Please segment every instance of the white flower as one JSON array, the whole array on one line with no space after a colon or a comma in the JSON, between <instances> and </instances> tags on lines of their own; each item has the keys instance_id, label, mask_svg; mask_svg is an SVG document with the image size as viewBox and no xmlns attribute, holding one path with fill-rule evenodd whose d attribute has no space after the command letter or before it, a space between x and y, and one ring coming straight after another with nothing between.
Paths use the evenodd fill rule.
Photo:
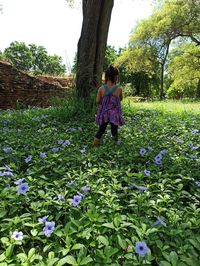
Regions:
<instances>
[{"instance_id":1,"label":"white flower","mask_svg":"<svg viewBox=\"0 0 200 266\"><path fill-rule=\"evenodd\" d=\"M21 232L14 231L12 235L12 238L15 240L22 240L23 238L23 232L19 231Z\"/></svg>"}]
</instances>

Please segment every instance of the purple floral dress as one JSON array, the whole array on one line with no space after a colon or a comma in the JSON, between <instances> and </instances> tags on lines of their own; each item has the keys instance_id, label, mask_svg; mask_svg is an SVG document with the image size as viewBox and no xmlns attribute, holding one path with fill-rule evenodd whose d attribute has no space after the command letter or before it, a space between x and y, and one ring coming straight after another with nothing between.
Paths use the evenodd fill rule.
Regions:
<instances>
[{"instance_id":1,"label":"purple floral dress","mask_svg":"<svg viewBox=\"0 0 200 266\"><path fill-rule=\"evenodd\" d=\"M105 89L106 93L107 94L102 97L101 98L100 103L98 109L96 118L96 122L99 126L105 123L109 122L114 124L118 126L122 126L124 124L124 120L122 116L120 100L120 98L112 94L117 90L118 87L116 85L111 88L110 90L106 84L102 87Z\"/></svg>"}]
</instances>

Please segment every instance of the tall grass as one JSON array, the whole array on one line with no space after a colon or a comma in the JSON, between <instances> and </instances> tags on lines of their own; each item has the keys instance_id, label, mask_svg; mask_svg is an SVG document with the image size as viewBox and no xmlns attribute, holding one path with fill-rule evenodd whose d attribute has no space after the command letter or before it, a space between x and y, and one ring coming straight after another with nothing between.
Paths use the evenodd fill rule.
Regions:
<instances>
[{"instance_id":1,"label":"tall grass","mask_svg":"<svg viewBox=\"0 0 200 266\"><path fill-rule=\"evenodd\" d=\"M123 105L124 110L130 112L131 110L142 109L148 110L146 109L158 111L164 114L166 113L170 114L169 113L177 115L184 115L184 114L188 115L191 113L196 114L196 115L200 114L200 101L196 102L175 101L171 100L167 101L163 101L143 102L134 102L127 98L127 99L124 100Z\"/></svg>"}]
</instances>

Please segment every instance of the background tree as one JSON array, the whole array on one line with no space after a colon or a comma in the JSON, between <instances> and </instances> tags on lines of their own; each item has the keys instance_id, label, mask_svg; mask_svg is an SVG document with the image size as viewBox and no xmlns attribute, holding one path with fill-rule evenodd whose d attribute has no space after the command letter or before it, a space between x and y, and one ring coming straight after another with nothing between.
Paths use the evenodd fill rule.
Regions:
<instances>
[{"instance_id":1,"label":"background tree","mask_svg":"<svg viewBox=\"0 0 200 266\"><path fill-rule=\"evenodd\" d=\"M23 42L19 42L15 41L16 42L12 42L9 47L4 50L4 54L6 59L18 69L24 71L28 71L31 69L33 62L33 57L31 52L28 46Z\"/></svg>"},{"instance_id":2,"label":"background tree","mask_svg":"<svg viewBox=\"0 0 200 266\"><path fill-rule=\"evenodd\" d=\"M45 48L41 46L36 46L35 44L31 44L27 45L23 42L16 42L18 41L11 43L9 47L5 49L4 54L3 53L4 58L20 70L30 72L36 75L46 74L49 75L61 75L65 73L65 65L62 64L62 59L60 56L54 55L53 56L49 55L48 54Z\"/></svg>"},{"instance_id":3,"label":"background tree","mask_svg":"<svg viewBox=\"0 0 200 266\"><path fill-rule=\"evenodd\" d=\"M168 96L173 98L190 97L200 97L200 46L198 46L194 43L183 43L182 45L172 50L170 54L169 70L169 74L171 78L172 82L167 92Z\"/></svg>"},{"instance_id":4,"label":"background tree","mask_svg":"<svg viewBox=\"0 0 200 266\"><path fill-rule=\"evenodd\" d=\"M106 48L104 59L103 66L103 71L105 71L108 67L109 65L114 64L114 63L116 60L118 56L118 53L114 46L111 46L109 44Z\"/></svg>"},{"instance_id":5,"label":"background tree","mask_svg":"<svg viewBox=\"0 0 200 266\"><path fill-rule=\"evenodd\" d=\"M135 70L133 60L139 63L138 66L143 67L149 72L155 65L155 63L159 65L160 77L160 98L163 98L164 90L163 92L164 84L164 73L166 70L165 66L171 42L178 37L190 38L193 41L198 45L199 43L199 34L200 30L199 26L200 22L200 9L199 0L193 0L189 1L185 0L166 0L160 5L159 9L154 12L151 17L140 22L137 26L131 37L128 50L123 55L122 62L124 59L127 69Z\"/></svg>"}]
</instances>

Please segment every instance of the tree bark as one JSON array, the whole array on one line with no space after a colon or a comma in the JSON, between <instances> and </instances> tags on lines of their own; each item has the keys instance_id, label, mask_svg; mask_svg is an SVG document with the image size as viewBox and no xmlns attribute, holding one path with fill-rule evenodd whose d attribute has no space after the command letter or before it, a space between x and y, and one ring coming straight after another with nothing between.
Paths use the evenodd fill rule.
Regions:
<instances>
[{"instance_id":1,"label":"tree bark","mask_svg":"<svg viewBox=\"0 0 200 266\"><path fill-rule=\"evenodd\" d=\"M199 98L200 98L200 78L198 81L197 88L196 97Z\"/></svg>"},{"instance_id":2,"label":"tree bark","mask_svg":"<svg viewBox=\"0 0 200 266\"><path fill-rule=\"evenodd\" d=\"M164 97L164 73L165 65L169 51L170 43L171 43L171 39L170 38L166 44L166 49L164 57L161 63L160 62L161 68L161 77L160 92L160 99L161 101Z\"/></svg>"},{"instance_id":3,"label":"tree bark","mask_svg":"<svg viewBox=\"0 0 200 266\"><path fill-rule=\"evenodd\" d=\"M161 72L160 75L161 73L160 79L161 77L160 90L160 99L161 101L164 97L164 64L162 64L161 67Z\"/></svg>"},{"instance_id":4,"label":"tree bark","mask_svg":"<svg viewBox=\"0 0 200 266\"><path fill-rule=\"evenodd\" d=\"M77 64L77 78L76 83L77 89L77 93L79 97L87 98L94 87L98 86L100 84L103 67L103 59L104 59L107 40L108 33L112 10L114 4L114 0L82 0L83 18L82 29L80 38L78 43Z\"/></svg>"}]
</instances>

